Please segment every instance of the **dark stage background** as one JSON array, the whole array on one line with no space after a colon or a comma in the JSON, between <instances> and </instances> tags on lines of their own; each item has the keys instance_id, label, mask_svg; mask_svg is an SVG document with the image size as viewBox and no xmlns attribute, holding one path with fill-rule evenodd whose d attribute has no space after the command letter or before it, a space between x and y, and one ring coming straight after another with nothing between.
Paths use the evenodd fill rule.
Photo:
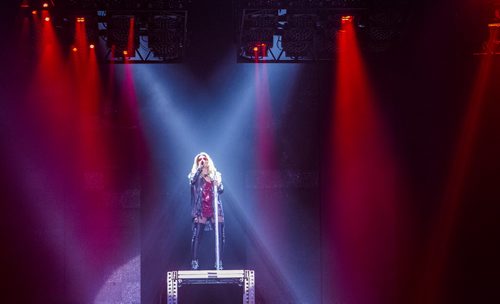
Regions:
<instances>
[{"instance_id":1,"label":"dark stage background","mask_svg":"<svg viewBox=\"0 0 500 304\"><path fill-rule=\"evenodd\" d=\"M35 38L23 36L17 1L8 2L2 11L0 93L0 204L2 300L12 303L159 303L165 296L166 271L189 268L190 225L189 188L187 178L195 153L208 151L222 173L226 190L222 196L226 218L225 269L256 269L257 303L494 303L500 300L498 289L500 226L500 131L500 61L497 57L473 56L487 38L487 1L460 0L412 2L409 20L399 41L387 52L362 54L375 110L368 116L352 114L349 125L377 142L362 149L358 172L363 177L350 193L337 185L350 185L342 164L330 161L338 151L346 152L347 165L358 163L334 136L341 127L340 109L335 106L343 83L338 61L302 64L236 64L234 45L233 1L192 1L189 18L189 46L184 63L161 65L98 65L100 89L88 96L86 80L65 77L70 56L62 55L61 62L41 62ZM211 268L213 261L208 256L202 260L202 267ZM344 207L341 197L360 204ZM385 192L389 175L394 193ZM346 142L358 133L345 133ZM205 302L214 291L204 291ZM206 241L203 250L211 251Z\"/></svg>"}]
</instances>

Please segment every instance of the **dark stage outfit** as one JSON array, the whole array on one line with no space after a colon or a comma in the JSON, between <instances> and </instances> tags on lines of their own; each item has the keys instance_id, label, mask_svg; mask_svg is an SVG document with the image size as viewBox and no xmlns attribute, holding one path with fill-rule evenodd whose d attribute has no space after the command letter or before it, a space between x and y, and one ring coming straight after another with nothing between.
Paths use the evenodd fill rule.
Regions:
<instances>
[{"instance_id":1,"label":"dark stage outfit","mask_svg":"<svg viewBox=\"0 0 500 304\"><path fill-rule=\"evenodd\" d=\"M190 180L191 186L191 216L193 221L192 228L191 253L192 258L191 267L194 271L199 268L198 255L199 244L203 234L203 231L208 231L212 229L212 220L214 220L214 200L215 196L214 189L214 181L207 181L201 174L202 169L200 167ZM224 223L219 220L219 268L222 269L222 259L225 239L224 230ZM220 196L217 194L218 200L217 199L219 219L224 218ZM223 192L223 185L221 182L216 190L219 195ZM206 224L198 222L198 220L202 217L207 219Z\"/></svg>"}]
</instances>

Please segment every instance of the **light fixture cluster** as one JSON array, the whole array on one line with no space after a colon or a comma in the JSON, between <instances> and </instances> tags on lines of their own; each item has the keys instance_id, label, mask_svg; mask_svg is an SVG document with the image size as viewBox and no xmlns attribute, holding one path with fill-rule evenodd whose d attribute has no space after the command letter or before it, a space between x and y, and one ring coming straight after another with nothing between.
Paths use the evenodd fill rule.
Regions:
<instances>
[{"instance_id":1,"label":"light fixture cluster","mask_svg":"<svg viewBox=\"0 0 500 304\"><path fill-rule=\"evenodd\" d=\"M242 0L235 11L239 20L238 35L237 62L254 62L257 58L260 62L305 61L332 60L337 50L336 44L338 33L344 25L351 24L359 32L361 47L377 51L384 51L398 38L405 16L401 7L374 7L367 4L376 2L365 0L264 0L246 1ZM106 49L105 61L115 63L161 63L182 61L187 45L188 10L186 0L170 0L166 1L152 0L131 1L121 0L79 1L73 0L57 1L57 10L52 0L20 0L21 8L38 19L53 23L58 31L62 31L70 49L75 52L79 49L73 46L74 34L76 26L85 26L90 48L102 47ZM129 6L133 1L136 6ZM97 43L100 39L105 43Z\"/></svg>"},{"instance_id":2,"label":"light fixture cluster","mask_svg":"<svg viewBox=\"0 0 500 304\"><path fill-rule=\"evenodd\" d=\"M376 52L388 50L398 39L407 19L407 5L404 0L398 0L396 5L378 5L377 2L361 0L339 0L335 1L319 0L297 0L293 1L263 0L242 1L239 19L239 46L237 50L237 61L253 63L257 59L261 62L300 62L332 60L336 57L338 34L343 31L344 26L351 24L358 33L362 49ZM253 48L263 42L267 46L264 52L254 52Z\"/></svg>"}]
</instances>

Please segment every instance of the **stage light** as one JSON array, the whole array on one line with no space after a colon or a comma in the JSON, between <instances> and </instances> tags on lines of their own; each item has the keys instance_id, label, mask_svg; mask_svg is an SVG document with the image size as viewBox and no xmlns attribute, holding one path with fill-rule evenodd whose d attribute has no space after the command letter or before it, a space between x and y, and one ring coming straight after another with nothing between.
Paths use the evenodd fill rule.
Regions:
<instances>
[{"instance_id":1,"label":"stage light","mask_svg":"<svg viewBox=\"0 0 500 304\"><path fill-rule=\"evenodd\" d=\"M186 32L186 17L185 13L179 12L178 14L174 13L163 15L154 16L153 20L150 22L149 39L148 43L149 47L156 57L167 59L180 59L183 55L183 49Z\"/></svg>"},{"instance_id":2,"label":"stage light","mask_svg":"<svg viewBox=\"0 0 500 304\"><path fill-rule=\"evenodd\" d=\"M88 45L92 44L95 48L96 43L99 39L99 31L98 18L94 16L84 15L86 16L79 16L79 18L81 18L85 21L80 23L81 26L84 26L86 35L87 35L87 43ZM78 25L78 20L77 23Z\"/></svg>"},{"instance_id":3,"label":"stage light","mask_svg":"<svg viewBox=\"0 0 500 304\"><path fill-rule=\"evenodd\" d=\"M78 50L78 48L77 47L73 47L72 50L73 52L77 52Z\"/></svg>"},{"instance_id":4,"label":"stage light","mask_svg":"<svg viewBox=\"0 0 500 304\"><path fill-rule=\"evenodd\" d=\"M254 57L254 47L265 51L260 55L264 57L267 56L267 51L273 47L274 37L277 30L278 20L278 10L274 10L253 11L249 13L245 13L242 17L242 30L240 34L240 54L247 57Z\"/></svg>"},{"instance_id":5,"label":"stage light","mask_svg":"<svg viewBox=\"0 0 500 304\"><path fill-rule=\"evenodd\" d=\"M251 50L253 50L255 52L259 52L259 55L267 53L267 44L265 43L256 42L254 45L250 46ZM255 54L254 55L255 57Z\"/></svg>"},{"instance_id":6,"label":"stage light","mask_svg":"<svg viewBox=\"0 0 500 304\"><path fill-rule=\"evenodd\" d=\"M46 17L43 19L47 22L51 21L50 20L50 17Z\"/></svg>"},{"instance_id":7,"label":"stage light","mask_svg":"<svg viewBox=\"0 0 500 304\"><path fill-rule=\"evenodd\" d=\"M85 22L85 17L77 17L76 20L76 22L81 23Z\"/></svg>"},{"instance_id":8,"label":"stage light","mask_svg":"<svg viewBox=\"0 0 500 304\"><path fill-rule=\"evenodd\" d=\"M125 56L128 55L128 51L126 50L124 50L123 52L123 56L124 54Z\"/></svg>"},{"instance_id":9,"label":"stage light","mask_svg":"<svg viewBox=\"0 0 500 304\"><path fill-rule=\"evenodd\" d=\"M42 6L44 8L48 8L49 6L50 5L46 2L44 2Z\"/></svg>"},{"instance_id":10,"label":"stage light","mask_svg":"<svg viewBox=\"0 0 500 304\"><path fill-rule=\"evenodd\" d=\"M489 25L488 23L489 33L489 37L486 43L484 43L484 49L486 54L500 54L498 51L500 50L500 23L490 23Z\"/></svg>"},{"instance_id":11,"label":"stage light","mask_svg":"<svg viewBox=\"0 0 500 304\"><path fill-rule=\"evenodd\" d=\"M254 59L260 58L261 59L267 56L268 50L268 46L266 43L256 42L255 43L248 46L245 52L246 56L250 56Z\"/></svg>"},{"instance_id":12,"label":"stage light","mask_svg":"<svg viewBox=\"0 0 500 304\"><path fill-rule=\"evenodd\" d=\"M31 15L36 15L37 13L36 9L35 11L34 9L31 13L33 14Z\"/></svg>"},{"instance_id":13,"label":"stage light","mask_svg":"<svg viewBox=\"0 0 500 304\"><path fill-rule=\"evenodd\" d=\"M139 37L139 28L135 23L135 19L134 15L115 15L110 17L107 27L107 48L114 48L113 56L120 57L127 54L130 57L134 57L137 49L138 49L140 44ZM126 51L126 54L123 52Z\"/></svg>"},{"instance_id":14,"label":"stage light","mask_svg":"<svg viewBox=\"0 0 500 304\"><path fill-rule=\"evenodd\" d=\"M350 15L345 15L347 16L342 16L341 19L341 23L344 24L348 23L352 23L352 22L354 18L354 17Z\"/></svg>"},{"instance_id":15,"label":"stage light","mask_svg":"<svg viewBox=\"0 0 500 304\"><path fill-rule=\"evenodd\" d=\"M91 44L90 43L89 48L94 49L95 47L95 45L93 44Z\"/></svg>"}]
</instances>

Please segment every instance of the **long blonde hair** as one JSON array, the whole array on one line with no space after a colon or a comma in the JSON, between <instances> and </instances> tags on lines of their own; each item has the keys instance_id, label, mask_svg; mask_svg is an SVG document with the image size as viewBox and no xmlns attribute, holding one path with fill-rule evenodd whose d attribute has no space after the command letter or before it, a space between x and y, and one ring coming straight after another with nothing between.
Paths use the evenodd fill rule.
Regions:
<instances>
[{"instance_id":1,"label":"long blonde hair","mask_svg":"<svg viewBox=\"0 0 500 304\"><path fill-rule=\"evenodd\" d=\"M220 184L222 180L221 175L217 170L212 159L211 158L206 152L199 152L194 158L192 167L191 172L187 175L190 180L193 178L197 171L198 167L198 159L200 156L204 156L207 158L208 166L209 177L213 180L216 180Z\"/></svg>"}]
</instances>

